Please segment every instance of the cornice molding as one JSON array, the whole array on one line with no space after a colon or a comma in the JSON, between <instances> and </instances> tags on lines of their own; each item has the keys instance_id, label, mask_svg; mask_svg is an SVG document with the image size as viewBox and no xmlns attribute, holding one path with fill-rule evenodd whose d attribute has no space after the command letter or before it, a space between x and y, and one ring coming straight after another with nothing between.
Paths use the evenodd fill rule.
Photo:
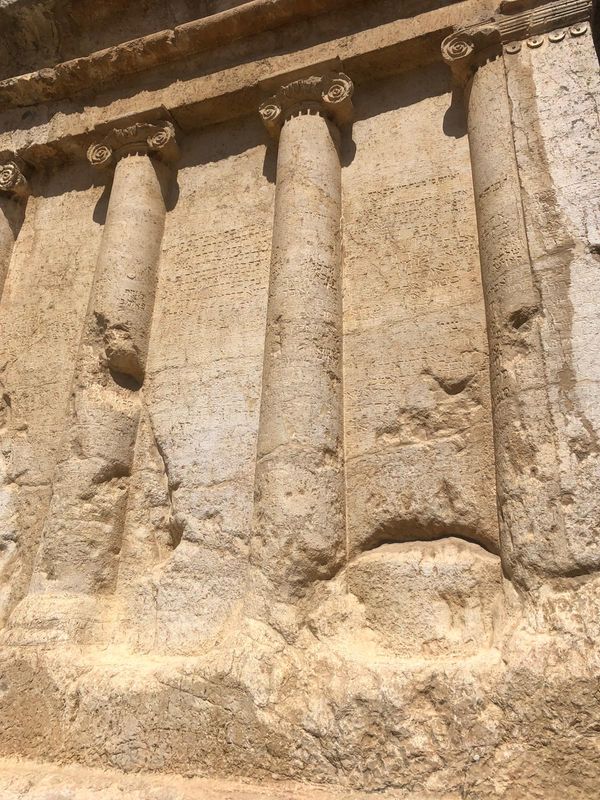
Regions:
<instances>
[{"instance_id":1,"label":"cornice molding","mask_svg":"<svg viewBox=\"0 0 600 800\"><path fill-rule=\"evenodd\" d=\"M259 112L263 122L268 131L274 138L278 137L285 121L294 116L304 113L312 113L319 114L331 120L339 127L351 122L353 114L352 96L354 87L351 79L342 72L332 72L320 75L315 75L292 82L283 86L269 99L261 104Z\"/></svg>"},{"instance_id":2,"label":"cornice molding","mask_svg":"<svg viewBox=\"0 0 600 800\"><path fill-rule=\"evenodd\" d=\"M16 153L35 170L56 168L63 164L84 159L91 143L97 142L112 128L124 128L141 121L155 123L169 119L182 131L190 131L256 114L260 103L281 87L305 75L335 71L348 72L356 84L368 84L373 80L414 70L441 61L440 45L443 39L467 21L476 19L481 0L462 0L445 7L442 16L438 9L418 15L411 20L396 20L379 24L375 31L368 29L323 42L306 51L280 53L194 76L166 82L158 87L145 89L136 94L128 90L125 97L115 94L79 107L75 102L66 106L50 104L28 109L26 113L8 109L1 115L5 127L0 132L0 156ZM339 53L344 53L345 61L340 61Z\"/></svg>"},{"instance_id":3,"label":"cornice molding","mask_svg":"<svg viewBox=\"0 0 600 800\"><path fill-rule=\"evenodd\" d=\"M119 159L128 155L139 154L153 155L165 162L173 162L179 157L179 151L176 141L175 129L172 123L167 121L161 121L155 124L142 122L120 129L113 129L101 141L94 143L88 148L87 157L90 164L95 167L113 167Z\"/></svg>"},{"instance_id":4,"label":"cornice molding","mask_svg":"<svg viewBox=\"0 0 600 800\"><path fill-rule=\"evenodd\" d=\"M81 92L103 89L118 85L126 77L192 57L228 44L279 28L303 19L307 19L358 4L360 0L250 0L242 4L218 13L135 39L74 59L46 68L0 81L0 108L21 107L72 97Z\"/></svg>"},{"instance_id":5,"label":"cornice molding","mask_svg":"<svg viewBox=\"0 0 600 800\"><path fill-rule=\"evenodd\" d=\"M541 41L540 37L544 34L558 29L571 27L571 36L578 36L586 30L577 24L589 20L591 13L591 0L541 0L505 0L500 7L503 12L472 25L458 28L442 42L442 56L449 65L458 81L463 84L473 72L488 58L499 55L503 46L509 46L509 52L518 52L520 46L510 44L530 39L534 48Z\"/></svg>"},{"instance_id":6,"label":"cornice molding","mask_svg":"<svg viewBox=\"0 0 600 800\"><path fill-rule=\"evenodd\" d=\"M23 172L24 167L20 159L15 156L6 160L0 158L0 192L6 193L20 199L27 197L29 194L29 184Z\"/></svg>"}]
</instances>

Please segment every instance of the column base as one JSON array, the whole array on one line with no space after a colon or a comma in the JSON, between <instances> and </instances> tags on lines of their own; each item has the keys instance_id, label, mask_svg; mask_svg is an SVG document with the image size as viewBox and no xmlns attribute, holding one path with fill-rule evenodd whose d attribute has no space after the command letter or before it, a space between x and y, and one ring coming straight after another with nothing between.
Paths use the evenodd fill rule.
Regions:
<instances>
[{"instance_id":1,"label":"column base","mask_svg":"<svg viewBox=\"0 0 600 800\"><path fill-rule=\"evenodd\" d=\"M0 631L0 645L13 646L53 646L69 644L82 644L101 640L103 625L103 621L106 617L106 611L103 604L95 597L62 593L29 594L20 602L11 615L6 627Z\"/></svg>"}]
</instances>

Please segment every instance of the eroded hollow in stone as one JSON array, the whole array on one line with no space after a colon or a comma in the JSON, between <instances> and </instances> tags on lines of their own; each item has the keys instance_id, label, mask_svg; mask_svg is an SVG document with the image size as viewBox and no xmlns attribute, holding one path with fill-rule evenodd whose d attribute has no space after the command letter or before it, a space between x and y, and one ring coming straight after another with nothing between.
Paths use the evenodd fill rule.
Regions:
<instances>
[{"instance_id":1,"label":"eroded hollow in stone","mask_svg":"<svg viewBox=\"0 0 600 800\"><path fill-rule=\"evenodd\" d=\"M132 375L125 372L119 371L109 367L109 373L116 384L122 388L135 392L139 391L142 386L142 382Z\"/></svg>"},{"instance_id":2,"label":"eroded hollow in stone","mask_svg":"<svg viewBox=\"0 0 600 800\"><path fill-rule=\"evenodd\" d=\"M383 522L375 528L362 546L362 551L370 551L385 545L416 542L431 542L451 538L474 544L495 555L499 554L498 542L491 537L474 528L474 526L466 523L456 522L449 524L448 520L429 518L424 520L409 517L401 519L391 519Z\"/></svg>"},{"instance_id":3,"label":"eroded hollow in stone","mask_svg":"<svg viewBox=\"0 0 600 800\"><path fill-rule=\"evenodd\" d=\"M144 371L138 350L127 329L122 326L114 326L105 331L103 338L104 339L105 355L110 372L116 382L125 388L136 390L141 387L144 377Z\"/></svg>"}]
</instances>

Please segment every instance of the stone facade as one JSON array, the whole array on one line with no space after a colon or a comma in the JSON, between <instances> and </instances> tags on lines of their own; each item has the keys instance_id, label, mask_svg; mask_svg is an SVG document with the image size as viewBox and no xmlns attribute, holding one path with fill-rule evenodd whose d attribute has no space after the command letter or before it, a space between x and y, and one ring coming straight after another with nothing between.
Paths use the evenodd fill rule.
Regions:
<instances>
[{"instance_id":1,"label":"stone facade","mask_svg":"<svg viewBox=\"0 0 600 800\"><path fill-rule=\"evenodd\" d=\"M592 39L592 0L363 0L174 0L170 3L0 0L0 638L0 799L13 800L156 798L397 798L439 800L594 798L600 793L600 148L600 73Z\"/></svg>"}]
</instances>

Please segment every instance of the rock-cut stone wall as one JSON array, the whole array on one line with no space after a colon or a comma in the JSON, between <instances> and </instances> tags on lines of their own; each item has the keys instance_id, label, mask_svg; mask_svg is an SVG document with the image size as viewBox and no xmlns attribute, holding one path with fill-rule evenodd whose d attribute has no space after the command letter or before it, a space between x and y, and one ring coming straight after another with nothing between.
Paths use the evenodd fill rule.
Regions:
<instances>
[{"instance_id":1,"label":"rock-cut stone wall","mask_svg":"<svg viewBox=\"0 0 600 800\"><path fill-rule=\"evenodd\" d=\"M390 798L456 799L595 798L600 785L598 681L600 677L600 496L599 119L600 76L590 29L590 0L522 0L407 3L285 0L191 4L115 3L87 16L72 3L26 2L0 2L0 15L15 26L0 33L21 58L6 61L0 87L0 797L10 800L107 797Z\"/></svg>"}]
</instances>

